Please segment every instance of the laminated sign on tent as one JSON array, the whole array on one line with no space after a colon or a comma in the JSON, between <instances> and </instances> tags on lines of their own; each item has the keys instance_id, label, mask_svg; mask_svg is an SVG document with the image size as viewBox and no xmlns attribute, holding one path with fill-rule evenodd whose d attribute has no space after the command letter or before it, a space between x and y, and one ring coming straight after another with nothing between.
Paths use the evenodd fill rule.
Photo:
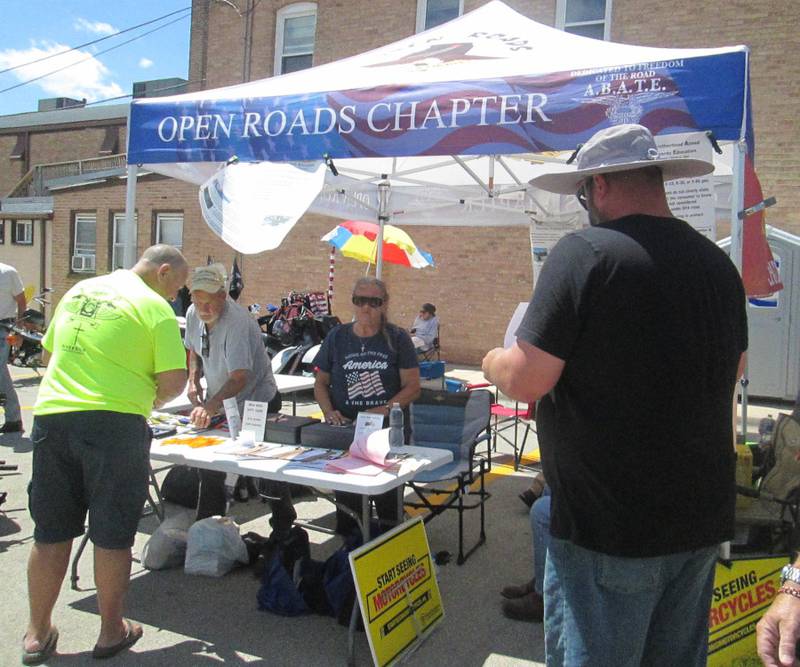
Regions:
<instances>
[{"instance_id":1,"label":"laminated sign on tent","mask_svg":"<svg viewBox=\"0 0 800 667\"><path fill-rule=\"evenodd\" d=\"M454 225L529 225L531 217L546 217L537 193L527 185L543 162L564 160L552 151L572 151L600 128L622 123L640 122L657 135L708 130L719 141L737 142L731 208L741 209L744 146L752 152L747 48L671 49L633 46L589 39L540 25L495 0L444 25L363 54L282 76L178 96L133 100L129 128L128 157L134 190L136 165L201 185L234 155L242 162L327 161L325 183L308 210L344 218L371 219L380 223ZM739 221L731 211L735 245L741 237ZM131 191L128 201L131 216L135 198Z\"/></svg>"}]
</instances>

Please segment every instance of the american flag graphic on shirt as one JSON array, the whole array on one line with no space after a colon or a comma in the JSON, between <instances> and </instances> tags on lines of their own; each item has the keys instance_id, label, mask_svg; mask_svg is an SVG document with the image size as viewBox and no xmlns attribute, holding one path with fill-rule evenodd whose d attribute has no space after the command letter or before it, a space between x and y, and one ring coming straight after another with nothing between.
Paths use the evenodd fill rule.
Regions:
<instances>
[{"instance_id":1,"label":"american flag graphic on shirt","mask_svg":"<svg viewBox=\"0 0 800 667\"><path fill-rule=\"evenodd\" d=\"M367 371L363 372L353 371L346 374L348 390L348 400L353 400L357 398L368 398L382 394L385 391L378 371Z\"/></svg>"}]
</instances>

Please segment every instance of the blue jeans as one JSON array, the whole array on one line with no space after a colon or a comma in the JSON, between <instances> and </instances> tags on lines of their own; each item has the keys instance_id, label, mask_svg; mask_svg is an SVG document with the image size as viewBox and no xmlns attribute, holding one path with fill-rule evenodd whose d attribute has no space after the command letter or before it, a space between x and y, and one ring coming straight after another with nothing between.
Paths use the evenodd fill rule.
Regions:
<instances>
[{"instance_id":1,"label":"blue jeans","mask_svg":"<svg viewBox=\"0 0 800 667\"><path fill-rule=\"evenodd\" d=\"M534 589L539 595L543 595L544 587L545 566L548 548L550 541L550 512L551 500L549 487L545 486L541 497L533 503L529 515L532 533L533 545Z\"/></svg>"},{"instance_id":2,"label":"blue jeans","mask_svg":"<svg viewBox=\"0 0 800 667\"><path fill-rule=\"evenodd\" d=\"M6 333L5 329L0 328L0 392L6 395L5 412L5 418L6 422L21 421L21 412L18 398L8 367L8 360L10 349L6 337Z\"/></svg>"},{"instance_id":3,"label":"blue jeans","mask_svg":"<svg viewBox=\"0 0 800 667\"><path fill-rule=\"evenodd\" d=\"M551 536L545 571L545 636L546 662L547 666L582 665L618 667L646 665L652 667L681 665L681 667L706 665L708 634L708 619L718 547L651 558L622 558L591 551Z\"/></svg>"}]
</instances>

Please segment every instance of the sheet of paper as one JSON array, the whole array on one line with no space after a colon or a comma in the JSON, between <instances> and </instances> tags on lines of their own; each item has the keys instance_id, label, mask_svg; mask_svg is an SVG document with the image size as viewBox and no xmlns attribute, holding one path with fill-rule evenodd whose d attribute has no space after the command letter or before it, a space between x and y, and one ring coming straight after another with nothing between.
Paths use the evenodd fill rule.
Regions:
<instances>
[{"instance_id":1,"label":"sheet of paper","mask_svg":"<svg viewBox=\"0 0 800 667\"><path fill-rule=\"evenodd\" d=\"M223 400L223 405L227 420L229 431L232 438L237 438L241 429L241 418L239 413L238 404L235 397L231 397Z\"/></svg>"},{"instance_id":2,"label":"sheet of paper","mask_svg":"<svg viewBox=\"0 0 800 667\"><path fill-rule=\"evenodd\" d=\"M249 430L256 434L256 440L263 440L268 411L268 402L246 400L244 404L244 413L242 419L242 430Z\"/></svg>"},{"instance_id":3,"label":"sheet of paper","mask_svg":"<svg viewBox=\"0 0 800 667\"><path fill-rule=\"evenodd\" d=\"M516 332L521 323L529 304L528 302L522 302L517 305L505 333L504 342L503 347L507 349L513 347L516 342Z\"/></svg>"},{"instance_id":4,"label":"sheet of paper","mask_svg":"<svg viewBox=\"0 0 800 667\"><path fill-rule=\"evenodd\" d=\"M342 458L334 461L328 462L325 468L326 471L344 473L348 473L371 476L375 476L385 471L386 467L381 465L377 465L363 459L357 458L350 456L346 456Z\"/></svg>"},{"instance_id":5,"label":"sheet of paper","mask_svg":"<svg viewBox=\"0 0 800 667\"><path fill-rule=\"evenodd\" d=\"M367 436L365 440L358 440L351 445L349 452L351 457L362 459L371 463L384 466L390 450L389 439L390 428L375 430Z\"/></svg>"},{"instance_id":6,"label":"sheet of paper","mask_svg":"<svg viewBox=\"0 0 800 667\"><path fill-rule=\"evenodd\" d=\"M383 415L367 412L360 412L357 416L353 442L351 445L351 450L354 445L359 448L363 448L369 435L383 427Z\"/></svg>"}]
</instances>

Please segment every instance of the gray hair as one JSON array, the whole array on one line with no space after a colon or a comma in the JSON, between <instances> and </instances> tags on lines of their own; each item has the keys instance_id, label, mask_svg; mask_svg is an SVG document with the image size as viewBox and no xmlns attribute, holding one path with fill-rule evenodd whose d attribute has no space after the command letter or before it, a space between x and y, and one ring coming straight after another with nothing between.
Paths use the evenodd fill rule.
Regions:
<instances>
[{"instance_id":1,"label":"gray hair","mask_svg":"<svg viewBox=\"0 0 800 667\"><path fill-rule=\"evenodd\" d=\"M388 291L385 282L375 277L370 276L366 276L358 279L354 285L352 292L353 295L355 295L356 290L362 287L376 287L381 290L384 302L388 302L389 298Z\"/></svg>"}]
</instances>

